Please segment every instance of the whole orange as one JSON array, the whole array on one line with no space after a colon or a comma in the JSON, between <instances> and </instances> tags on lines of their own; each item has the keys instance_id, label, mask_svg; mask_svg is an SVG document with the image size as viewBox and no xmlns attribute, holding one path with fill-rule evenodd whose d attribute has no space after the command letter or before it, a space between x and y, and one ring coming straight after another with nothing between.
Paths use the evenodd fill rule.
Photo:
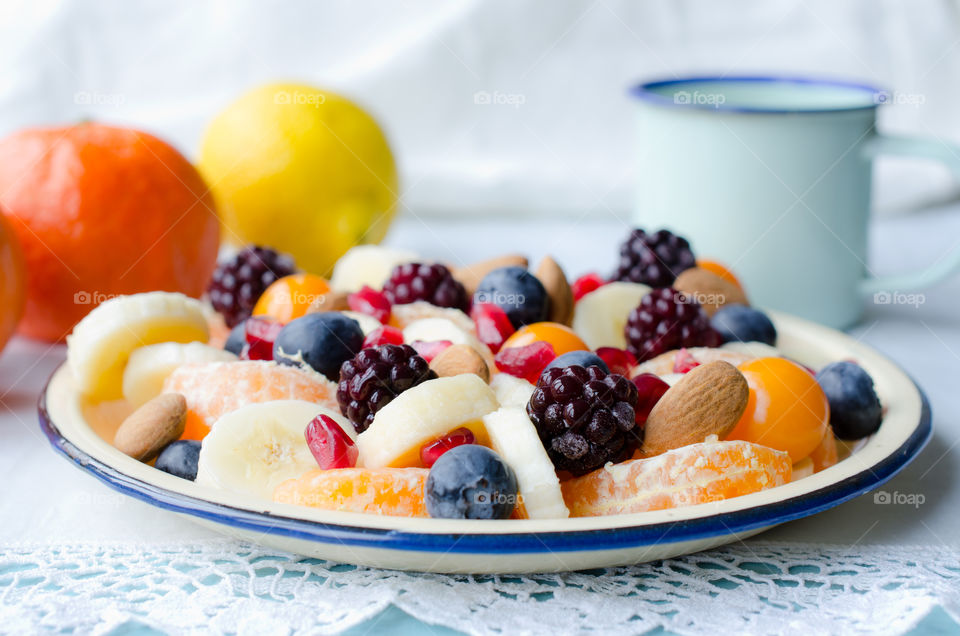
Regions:
<instances>
[{"instance_id":1,"label":"whole orange","mask_svg":"<svg viewBox=\"0 0 960 636\"><path fill-rule=\"evenodd\" d=\"M13 333L23 313L25 301L25 271L22 251L16 234L4 214L0 212L0 351Z\"/></svg>"},{"instance_id":2,"label":"whole orange","mask_svg":"<svg viewBox=\"0 0 960 636\"><path fill-rule=\"evenodd\" d=\"M219 242L219 226L211 193L195 168L174 147L145 132L93 123L84 123L72 126L24 129L0 141L0 202L8 210L22 246L27 270L27 295L25 313L18 330L27 336L52 342L62 340L89 310L112 296L157 290L181 292L199 298L214 268Z\"/></svg>"}]
</instances>

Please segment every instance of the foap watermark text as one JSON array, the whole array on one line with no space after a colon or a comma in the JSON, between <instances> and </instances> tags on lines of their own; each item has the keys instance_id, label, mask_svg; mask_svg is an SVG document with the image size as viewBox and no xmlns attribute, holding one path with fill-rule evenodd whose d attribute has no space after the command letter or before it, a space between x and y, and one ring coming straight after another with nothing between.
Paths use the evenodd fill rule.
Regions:
<instances>
[{"instance_id":1,"label":"foap watermark text","mask_svg":"<svg viewBox=\"0 0 960 636\"><path fill-rule=\"evenodd\" d=\"M921 493L902 493L898 491L889 492L889 491L880 490L875 492L873 498L874 504L881 505L903 505L912 506L917 509L925 503L925 496Z\"/></svg>"},{"instance_id":2,"label":"foap watermark text","mask_svg":"<svg viewBox=\"0 0 960 636\"><path fill-rule=\"evenodd\" d=\"M926 299L925 294L919 293L906 293L898 291L890 292L886 291L875 292L873 299L875 305L907 305L917 308L925 303Z\"/></svg>"}]
</instances>

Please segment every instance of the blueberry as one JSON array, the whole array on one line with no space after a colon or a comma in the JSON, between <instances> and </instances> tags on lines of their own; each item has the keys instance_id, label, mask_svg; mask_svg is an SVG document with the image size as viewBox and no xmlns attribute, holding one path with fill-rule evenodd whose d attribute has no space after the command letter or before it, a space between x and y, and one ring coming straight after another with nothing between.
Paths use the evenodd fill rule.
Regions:
<instances>
[{"instance_id":1,"label":"blueberry","mask_svg":"<svg viewBox=\"0 0 960 636\"><path fill-rule=\"evenodd\" d=\"M201 442L193 440L181 440L168 444L156 459L155 468L181 478L192 481L196 478Z\"/></svg>"},{"instance_id":2,"label":"blueberry","mask_svg":"<svg viewBox=\"0 0 960 636\"><path fill-rule=\"evenodd\" d=\"M475 519L505 519L510 516L518 502L518 487L515 473L494 451L482 446L470 444L455 447L439 457L430 470L425 487L425 501L428 513L435 518Z\"/></svg>"},{"instance_id":3,"label":"blueberry","mask_svg":"<svg viewBox=\"0 0 960 636\"><path fill-rule=\"evenodd\" d=\"M224 345L224 349L237 355L240 356L243 349L246 345L245 322L247 321L244 320L231 329L230 333Z\"/></svg>"},{"instance_id":4,"label":"blueberry","mask_svg":"<svg viewBox=\"0 0 960 636\"><path fill-rule=\"evenodd\" d=\"M854 362L841 361L832 363L823 368L816 376L817 380L827 397L830 408L830 424L836 436L846 440L853 440L865 437L877 431L880 426L882 417L882 408L870 375Z\"/></svg>"},{"instance_id":5,"label":"blueberry","mask_svg":"<svg viewBox=\"0 0 960 636\"><path fill-rule=\"evenodd\" d=\"M722 307L715 313L711 320L711 325L715 331L719 332L724 342L744 342L757 341L774 346L777 338L777 333L775 327L765 313L742 305L733 304Z\"/></svg>"},{"instance_id":6,"label":"blueberry","mask_svg":"<svg viewBox=\"0 0 960 636\"><path fill-rule=\"evenodd\" d=\"M518 328L524 325L546 320L548 316L548 296L541 282L523 267L512 266L495 269L489 272L481 281L474 296L474 302L494 304L504 310L513 326Z\"/></svg>"},{"instance_id":7,"label":"blueberry","mask_svg":"<svg viewBox=\"0 0 960 636\"><path fill-rule=\"evenodd\" d=\"M309 314L292 321L282 328L274 343L273 354L274 360L281 364L297 366L302 362L308 365L334 382L339 381L339 372L341 365L361 350L363 343L364 335L357 321L338 312L322 312Z\"/></svg>"},{"instance_id":8,"label":"blueberry","mask_svg":"<svg viewBox=\"0 0 960 636\"><path fill-rule=\"evenodd\" d=\"M598 355L589 351L582 351L578 350L569 352L561 355L554 359L544 370L552 368L562 368L573 365L578 365L586 368L590 366L598 366L606 373L610 373L608 366Z\"/></svg>"}]
</instances>

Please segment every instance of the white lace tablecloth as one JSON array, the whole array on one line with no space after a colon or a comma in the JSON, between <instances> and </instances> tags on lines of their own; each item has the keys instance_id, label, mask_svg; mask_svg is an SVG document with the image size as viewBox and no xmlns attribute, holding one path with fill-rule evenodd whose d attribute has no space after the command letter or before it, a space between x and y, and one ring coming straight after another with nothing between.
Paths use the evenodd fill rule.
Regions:
<instances>
[{"instance_id":1,"label":"white lace tablecloth","mask_svg":"<svg viewBox=\"0 0 960 636\"><path fill-rule=\"evenodd\" d=\"M63 631L111 633L134 624L173 633L209 630L238 633L334 632L356 626L374 632L385 609L394 605L427 625L441 625L472 634L517 633L641 633L656 627L679 633L904 633L936 607L960 623L960 393L955 389L960 368L959 279L929 290L921 306L873 306L853 334L898 361L928 393L934 413L934 438L919 458L882 489L892 494L922 495L922 505L876 503L870 494L811 518L792 522L740 544L678 559L604 571L515 577L425 575L385 571L304 559L226 540L186 519L115 493L53 453L36 425L35 402L44 380L63 358L62 348L15 340L0 358L0 603L0 632ZM572 274L612 265L624 225L599 213L587 223L512 222L509 234L490 223L401 220L390 240L438 258L460 263L508 250L556 254ZM878 274L918 267L941 255L960 234L960 216L957 208L880 221L875 232L873 268Z\"/></svg>"}]
</instances>

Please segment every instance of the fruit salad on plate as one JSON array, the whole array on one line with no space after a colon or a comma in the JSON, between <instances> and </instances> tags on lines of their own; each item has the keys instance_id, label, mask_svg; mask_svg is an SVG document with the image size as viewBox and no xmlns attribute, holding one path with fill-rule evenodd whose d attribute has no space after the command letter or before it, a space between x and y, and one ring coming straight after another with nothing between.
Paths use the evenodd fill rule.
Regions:
<instances>
[{"instance_id":1,"label":"fruit salad on plate","mask_svg":"<svg viewBox=\"0 0 960 636\"><path fill-rule=\"evenodd\" d=\"M610 279L591 272L571 281L550 256L532 270L523 256L507 255L462 267L433 262L407 251L378 246L354 247L337 262L330 279L298 271L291 257L251 245L217 266L204 301L173 293L155 292L113 298L93 310L68 337L68 363L77 389L92 408L111 404L119 414L107 436L121 452L176 477L250 497L252 506L265 500L296 506L382 515L471 519L542 519L634 513L712 502L774 488L837 464L850 442L873 434L881 424L882 408L870 377L855 361L837 361L815 371L780 354L774 322L753 306L737 278L724 265L695 257L686 240L665 230L649 233L637 229L622 244L619 265Z\"/></svg>"}]
</instances>

